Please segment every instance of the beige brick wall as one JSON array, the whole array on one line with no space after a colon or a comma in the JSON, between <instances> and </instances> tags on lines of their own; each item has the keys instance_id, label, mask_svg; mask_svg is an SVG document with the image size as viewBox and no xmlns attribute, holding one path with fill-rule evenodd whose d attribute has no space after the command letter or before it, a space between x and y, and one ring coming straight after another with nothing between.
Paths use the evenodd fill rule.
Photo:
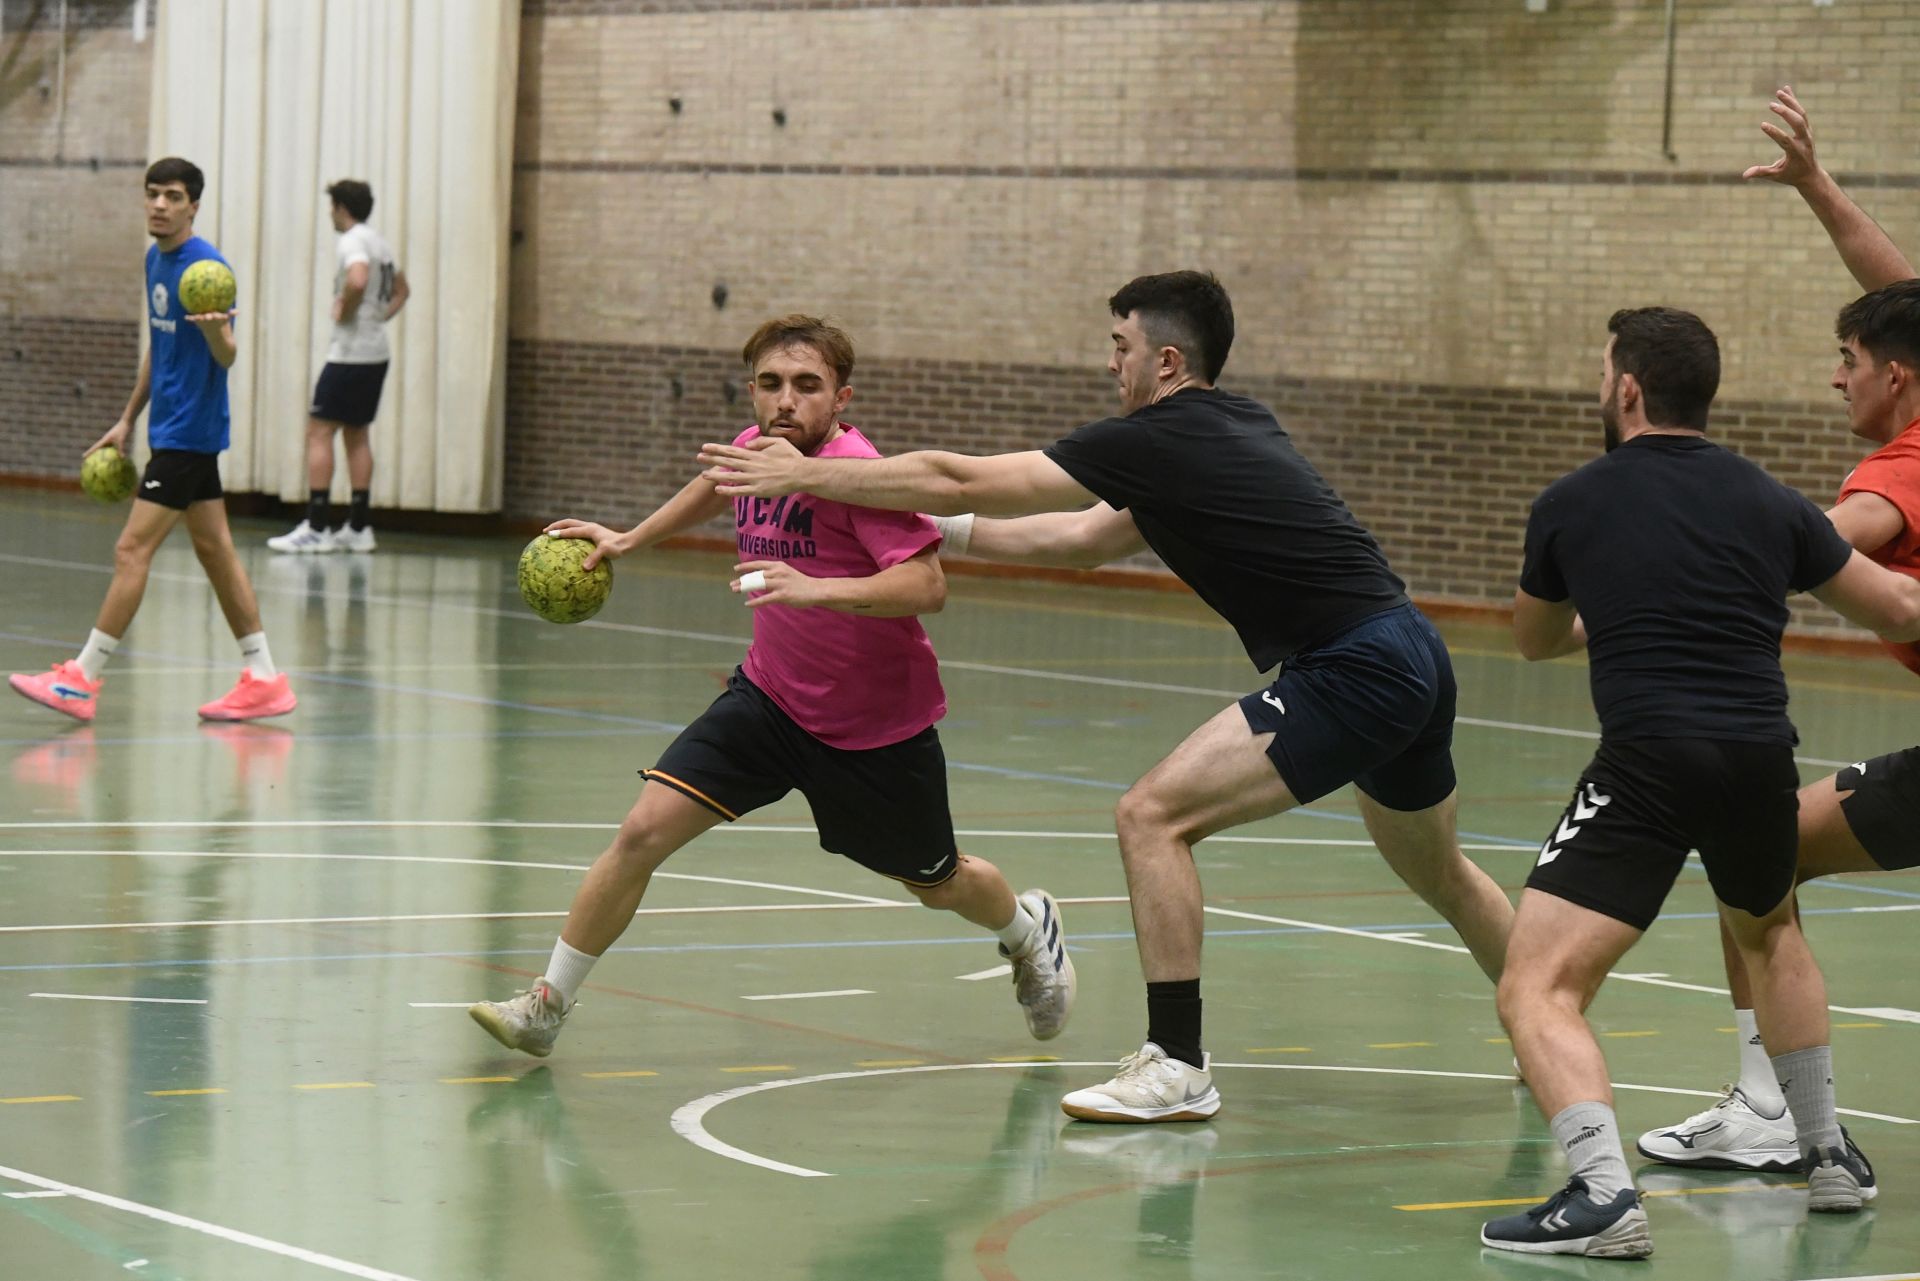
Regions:
<instances>
[{"instance_id":1,"label":"beige brick wall","mask_svg":"<svg viewBox=\"0 0 1920 1281\"><path fill-rule=\"evenodd\" d=\"M1420 591L1493 602L1508 596L1526 497L1593 450L1590 404L1605 316L1615 307L1657 300L1696 309L1721 333L1726 356L1722 436L1825 500L1855 454L1829 390L1832 313L1856 291L1793 193L1737 181L1739 169L1775 154L1757 128L1770 89L1791 80L1814 108L1824 157L1900 242L1920 249L1920 3L1775 0L1682 5L1671 157L1662 151L1663 7L1640 0L1555 0L1538 16L1515 0L1217 0L1169 4L976 0L526 0L522 45L509 402L508 507L517 516L580 508L633 519L685 479L689 445L740 424L746 409L722 396L743 334L768 313L802 307L839 318L861 344L860 420L887 446L1027 447L1106 409L1104 297L1136 272L1204 264L1233 289L1241 331L1227 380L1274 400ZM25 326L51 312L115 318L128 233L103 216L125 175L72 167L73 155L140 157L147 64L123 28L88 32L70 53L66 140L52 139L46 102L27 92L0 101L0 215L27 234L0 240L0 313ZM0 471L19 468L3 420L19 395L0 364Z\"/></svg>"}]
</instances>

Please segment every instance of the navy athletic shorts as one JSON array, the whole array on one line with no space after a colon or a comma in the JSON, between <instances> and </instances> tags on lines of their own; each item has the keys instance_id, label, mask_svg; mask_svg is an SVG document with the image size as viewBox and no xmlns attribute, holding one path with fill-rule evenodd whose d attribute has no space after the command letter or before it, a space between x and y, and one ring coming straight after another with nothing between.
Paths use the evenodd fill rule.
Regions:
<instances>
[{"instance_id":1,"label":"navy athletic shorts","mask_svg":"<svg viewBox=\"0 0 1920 1281\"><path fill-rule=\"evenodd\" d=\"M1840 802L1842 813L1855 837L1878 865L1889 870L1900 870L1920 865L1920 747L1913 747L1855 764L1839 772L1834 782L1837 790L1846 794Z\"/></svg>"},{"instance_id":2,"label":"navy athletic shorts","mask_svg":"<svg viewBox=\"0 0 1920 1281\"><path fill-rule=\"evenodd\" d=\"M355 427L369 426L377 415L384 381L389 367L388 362L368 364L349 364L329 362L323 368L316 383L310 410L310 418Z\"/></svg>"},{"instance_id":3,"label":"navy athletic shorts","mask_svg":"<svg viewBox=\"0 0 1920 1281\"><path fill-rule=\"evenodd\" d=\"M1410 602L1368 617L1331 640L1286 658L1271 686L1243 697L1238 703L1254 734L1275 733L1267 753L1296 801L1307 804L1350 782L1387 809L1408 812L1432 808L1455 790L1456 780L1450 750L1457 691L1448 651L1430 621Z\"/></svg>"}]
</instances>

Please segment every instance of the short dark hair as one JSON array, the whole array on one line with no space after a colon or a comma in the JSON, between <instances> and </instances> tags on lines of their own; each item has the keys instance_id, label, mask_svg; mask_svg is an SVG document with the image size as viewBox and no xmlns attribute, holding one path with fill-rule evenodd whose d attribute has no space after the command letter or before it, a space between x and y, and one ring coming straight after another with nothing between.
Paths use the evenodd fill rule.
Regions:
<instances>
[{"instance_id":1,"label":"short dark hair","mask_svg":"<svg viewBox=\"0 0 1920 1281\"><path fill-rule=\"evenodd\" d=\"M1632 374L1640 384L1648 423L1658 427L1679 427L1705 431L1708 412L1719 385L1720 361L1717 338L1698 316L1666 306L1616 310L1607 323L1613 337L1612 362L1615 375Z\"/></svg>"},{"instance_id":2,"label":"short dark hair","mask_svg":"<svg viewBox=\"0 0 1920 1281\"><path fill-rule=\"evenodd\" d=\"M1122 318L1137 312L1147 339L1157 347L1175 347L1208 384L1217 381L1232 346L1235 331L1232 307L1226 290L1212 273L1185 270L1135 278L1113 295L1108 304L1114 316Z\"/></svg>"},{"instance_id":3,"label":"short dark hair","mask_svg":"<svg viewBox=\"0 0 1920 1281\"><path fill-rule=\"evenodd\" d=\"M370 186L362 180L344 179L335 182L326 189L331 201L345 210L357 221L364 222L369 218L374 204L374 199Z\"/></svg>"},{"instance_id":4,"label":"short dark hair","mask_svg":"<svg viewBox=\"0 0 1920 1281\"><path fill-rule=\"evenodd\" d=\"M1836 322L1836 336L1842 343L1853 339L1879 363L1893 359L1920 372L1920 279L1909 279L1888 285L1864 295L1842 308Z\"/></svg>"},{"instance_id":5,"label":"short dark hair","mask_svg":"<svg viewBox=\"0 0 1920 1281\"><path fill-rule=\"evenodd\" d=\"M146 186L163 185L175 182L183 184L191 202L198 202L204 189L204 173L191 162L180 157L168 156L153 162L147 169L144 182Z\"/></svg>"},{"instance_id":6,"label":"short dark hair","mask_svg":"<svg viewBox=\"0 0 1920 1281\"><path fill-rule=\"evenodd\" d=\"M847 385L854 368L854 349L851 339L844 331L820 318L795 313L772 319L761 325L748 340L742 349L742 360L752 369L765 354L793 345L805 345L813 348L834 372L839 386Z\"/></svg>"}]
</instances>

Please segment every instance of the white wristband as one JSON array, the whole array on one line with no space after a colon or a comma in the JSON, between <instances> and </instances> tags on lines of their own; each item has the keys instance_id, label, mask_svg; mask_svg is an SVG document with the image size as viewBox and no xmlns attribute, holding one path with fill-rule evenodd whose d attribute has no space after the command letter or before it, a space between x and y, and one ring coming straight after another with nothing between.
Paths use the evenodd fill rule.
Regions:
<instances>
[{"instance_id":1,"label":"white wristband","mask_svg":"<svg viewBox=\"0 0 1920 1281\"><path fill-rule=\"evenodd\" d=\"M955 516L930 515L929 518L943 538L942 553L952 555L965 555L969 547L975 519L973 512Z\"/></svg>"},{"instance_id":2,"label":"white wristband","mask_svg":"<svg viewBox=\"0 0 1920 1281\"><path fill-rule=\"evenodd\" d=\"M765 573L761 571L750 571L742 576L740 582L740 592L745 593L761 592L766 590L767 583Z\"/></svg>"}]
</instances>

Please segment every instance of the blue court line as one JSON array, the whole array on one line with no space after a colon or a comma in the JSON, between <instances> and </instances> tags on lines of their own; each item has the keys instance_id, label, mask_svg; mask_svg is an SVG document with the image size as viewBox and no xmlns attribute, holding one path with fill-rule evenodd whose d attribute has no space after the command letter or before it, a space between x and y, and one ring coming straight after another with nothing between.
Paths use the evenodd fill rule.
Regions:
<instances>
[{"instance_id":1,"label":"blue court line","mask_svg":"<svg viewBox=\"0 0 1920 1281\"><path fill-rule=\"evenodd\" d=\"M164 960L0 965L0 972L57 972L95 970L139 970L280 964L427 959L475 959L526 956L549 957L551 948L326 954L259 957L219 957ZM978 947L992 940L973 935L945 938L841 940L614 946L605 954L683 954L718 952L819 950L913 946L961 945ZM1327 935L1325 930L1303 927L1276 927L1272 928L1207 929L1207 938ZM1445 922L1344 926L1340 928L1370 933L1389 934L1428 931L1452 932ZM1074 933L1074 944L1092 941L1134 941L1133 932ZM1717 913L1662 913L1661 921L1718 921ZM1803 909L1802 915L1852 914L1852 908Z\"/></svg>"}]
</instances>

